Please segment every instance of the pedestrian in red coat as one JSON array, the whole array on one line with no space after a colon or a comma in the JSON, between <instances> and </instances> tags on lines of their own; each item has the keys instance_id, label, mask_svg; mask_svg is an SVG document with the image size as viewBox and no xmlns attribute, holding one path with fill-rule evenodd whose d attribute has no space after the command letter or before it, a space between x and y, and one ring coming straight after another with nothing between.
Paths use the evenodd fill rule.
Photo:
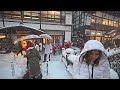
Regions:
<instances>
[{"instance_id":1,"label":"pedestrian in red coat","mask_svg":"<svg viewBox=\"0 0 120 90\"><path fill-rule=\"evenodd\" d=\"M62 51L63 46L61 42L59 46L60 51L59 53L59 55Z\"/></svg>"},{"instance_id":2,"label":"pedestrian in red coat","mask_svg":"<svg viewBox=\"0 0 120 90\"><path fill-rule=\"evenodd\" d=\"M55 56L56 52L56 46L54 44L53 49L53 53Z\"/></svg>"},{"instance_id":3,"label":"pedestrian in red coat","mask_svg":"<svg viewBox=\"0 0 120 90\"><path fill-rule=\"evenodd\" d=\"M61 51L63 47L63 45L61 44L59 45L60 51Z\"/></svg>"},{"instance_id":4,"label":"pedestrian in red coat","mask_svg":"<svg viewBox=\"0 0 120 90\"><path fill-rule=\"evenodd\" d=\"M69 48L71 48L71 42L69 40L68 45L69 43Z\"/></svg>"},{"instance_id":5,"label":"pedestrian in red coat","mask_svg":"<svg viewBox=\"0 0 120 90\"><path fill-rule=\"evenodd\" d=\"M70 48L70 46L69 42L66 42L65 45L66 49L69 48Z\"/></svg>"}]
</instances>

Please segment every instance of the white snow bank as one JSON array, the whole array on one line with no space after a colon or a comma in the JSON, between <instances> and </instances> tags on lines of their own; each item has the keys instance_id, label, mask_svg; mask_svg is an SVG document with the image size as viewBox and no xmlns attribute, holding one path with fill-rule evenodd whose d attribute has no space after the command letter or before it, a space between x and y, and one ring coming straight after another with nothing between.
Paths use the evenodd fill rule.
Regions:
<instances>
[{"instance_id":1,"label":"white snow bank","mask_svg":"<svg viewBox=\"0 0 120 90\"><path fill-rule=\"evenodd\" d=\"M72 48L68 48L65 50L67 52L65 53L74 54L74 50Z\"/></svg>"},{"instance_id":2,"label":"white snow bank","mask_svg":"<svg viewBox=\"0 0 120 90\"><path fill-rule=\"evenodd\" d=\"M75 55L72 55L72 54L68 56L68 60L70 60L73 64L75 60L79 59L79 57Z\"/></svg>"}]
</instances>

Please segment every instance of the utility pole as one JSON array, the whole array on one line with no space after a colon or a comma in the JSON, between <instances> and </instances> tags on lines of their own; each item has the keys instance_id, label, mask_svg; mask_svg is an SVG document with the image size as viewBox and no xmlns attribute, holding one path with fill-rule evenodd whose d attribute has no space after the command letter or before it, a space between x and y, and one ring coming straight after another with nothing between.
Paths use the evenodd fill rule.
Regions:
<instances>
[{"instance_id":1,"label":"utility pole","mask_svg":"<svg viewBox=\"0 0 120 90\"><path fill-rule=\"evenodd\" d=\"M2 15L3 27L5 27L4 18L4 11L2 11Z\"/></svg>"},{"instance_id":2,"label":"utility pole","mask_svg":"<svg viewBox=\"0 0 120 90\"><path fill-rule=\"evenodd\" d=\"M39 15L40 25L40 31L41 29L41 10Z\"/></svg>"},{"instance_id":3,"label":"utility pole","mask_svg":"<svg viewBox=\"0 0 120 90\"><path fill-rule=\"evenodd\" d=\"M21 11L21 23L19 24L23 24L23 21L24 11Z\"/></svg>"}]
</instances>

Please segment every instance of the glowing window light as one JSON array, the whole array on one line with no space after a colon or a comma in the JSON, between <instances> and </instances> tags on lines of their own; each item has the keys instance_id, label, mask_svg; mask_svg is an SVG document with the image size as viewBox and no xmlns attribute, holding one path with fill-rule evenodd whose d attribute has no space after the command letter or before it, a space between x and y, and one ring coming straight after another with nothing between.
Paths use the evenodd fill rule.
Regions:
<instances>
[{"instance_id":1,"label":"glowing window light","mask_svg":"<svg viewBox=\"0 0 120 90\"><path fill-rule=\"evenodd\" d=\"M7 36L1 35L0 34L0 38L5 38Z\"/></svg>"},{"instance_id":2,"label":"glowing window light","mask_svg":"<svg viewBox=\"0 0 120 90\"><path fill-rule=\"evenodd\" d=\"M101 35L101 33L97 33L96 35Z\"/></svg>"},{"instance_id":3,"label":"glowing window light","mask_svg":"<svg viewBox=\"0 0 120 90\"><path fill-rule=\"evenodd\" d=\"M52 14L56 13L54 12L56 11L52 11Z\"/></svg>"},{"instance_id":4,"label":"glowing window light","mask_svg":"<svg viewBox=\"0 0 120 90\"><path fill-rule=\"evenodd\" d=\"M45 39L43 37L43 43L45 43Z\"/></svg>"},{"instance_id":5,"label":"glowing window light","mask_svg":"<svg viewBox=\"0 0 120 90\"><path fill-rule=\"evenodd\" d=\"M108 37L106 34L105 37Z\"/></svg>"},{"instance_id":6,"label":"glowing window light","mask_svg":"<svg viewBox=\"0 0 120 90\"><path fill-rule=\"evenodd\" d=\"M95 35L95 32L91 32L91 35Z\"/></svg>"}]
</instances>

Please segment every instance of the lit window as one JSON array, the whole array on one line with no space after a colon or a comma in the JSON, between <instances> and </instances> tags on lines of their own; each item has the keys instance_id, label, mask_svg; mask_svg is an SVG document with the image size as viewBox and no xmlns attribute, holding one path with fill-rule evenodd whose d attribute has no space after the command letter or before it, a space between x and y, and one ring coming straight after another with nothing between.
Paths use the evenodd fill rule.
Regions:
<instances>
[{"instance_id":1,"label":"lit window","mask_svg":"<svg viewBox=\"0 0 120 90\"><path fill-rule=\"evenodd\" d=\"M30 16L31 15L31 11L24 11L24 15L29 15Z\"/></svg>"},{"instance_id":2,"label":"lit window","mask_svg":"<svg viewBox=\"0 0 120 90\"><path fill-rule=\"evenodd\" d=\"M96 23L98 23L102 24L102 19L100 18L96 18Z\"/></svg>"},{"instance_id":3,"label":"lit window","mask_svg":"<svg viewBox=\"0 0 120 90\"><path fill-rule=\"evenodd\" d=\"M109 25L108 20L107 19L103 19L103 23L101 24L105 25Z\"/></svg>"},{"instance_id":4,"label":"lit window","mask_svg":"<svg viewBox=\"0 0 120 90\"><path fill-rule=\"evenodd\" d=\"M39 15L38 11L34 12L36 11L33 12L32 10L32 16L39 16Z\"/></svg>"},{"instance_id":5,"label":"lit window","mask_svg":"<svg viewBox=\"0 0 120 90\"><path fill-rule=\"evenodd\" d=\"M24 11L24 18L26 19L30 19L31 17L31 11Z\"/></svg>"},{"instance_id":6,"label":"lit window","mask_svg":"<svg viewBox=\"0 0 120 90\"><path fill-rule=\"evenodd\" d=\"M95 23L95 17L93 16L92 15L91 22Z\"/></svg>"},{"instance_id":7,"label":"lit window","mask_svg":"<svg viewBox=\"0 0 120 90\"><path fill-rule=\"evenodd\" d=\"M114 21L114 26L117 27L118 27L118 22Z\"/></svg>"},{"instance_id":8,"label":"lit window","mask_svg":"<svg viewBox=\"0 0 120 90\"><path fill-rule=\"evenodd\" d=\"M95 32L91 32L91 35L95 35Z\"/></svg>"},{"instance_id":9,"label":"lit window","mask_svg":"<svg viewBox=\"0 0 120 90\"><path fill-rule=\"evenodd\" d=\"M96 35L100 36L102 34L99 32L97 32Z\"/></svg>"},{"instance_id":10,"label":"lit window","mask_svg":"<svg viewBox=\"0 0 120 90\"><path fill-rule=\"evenodd\" d=\"M55 15L60 15L60 11L55 11Z\"/></svg>"},{"instance_id":11,"label":"lit window","mask_svg":"<svg viewBox=\"0 0 120 90\"><path fill-rule=\"evenodd\" d=\"M5 38L7 36L1 35L0 34L0 38Z\"/></svg>"}]
</instances>

